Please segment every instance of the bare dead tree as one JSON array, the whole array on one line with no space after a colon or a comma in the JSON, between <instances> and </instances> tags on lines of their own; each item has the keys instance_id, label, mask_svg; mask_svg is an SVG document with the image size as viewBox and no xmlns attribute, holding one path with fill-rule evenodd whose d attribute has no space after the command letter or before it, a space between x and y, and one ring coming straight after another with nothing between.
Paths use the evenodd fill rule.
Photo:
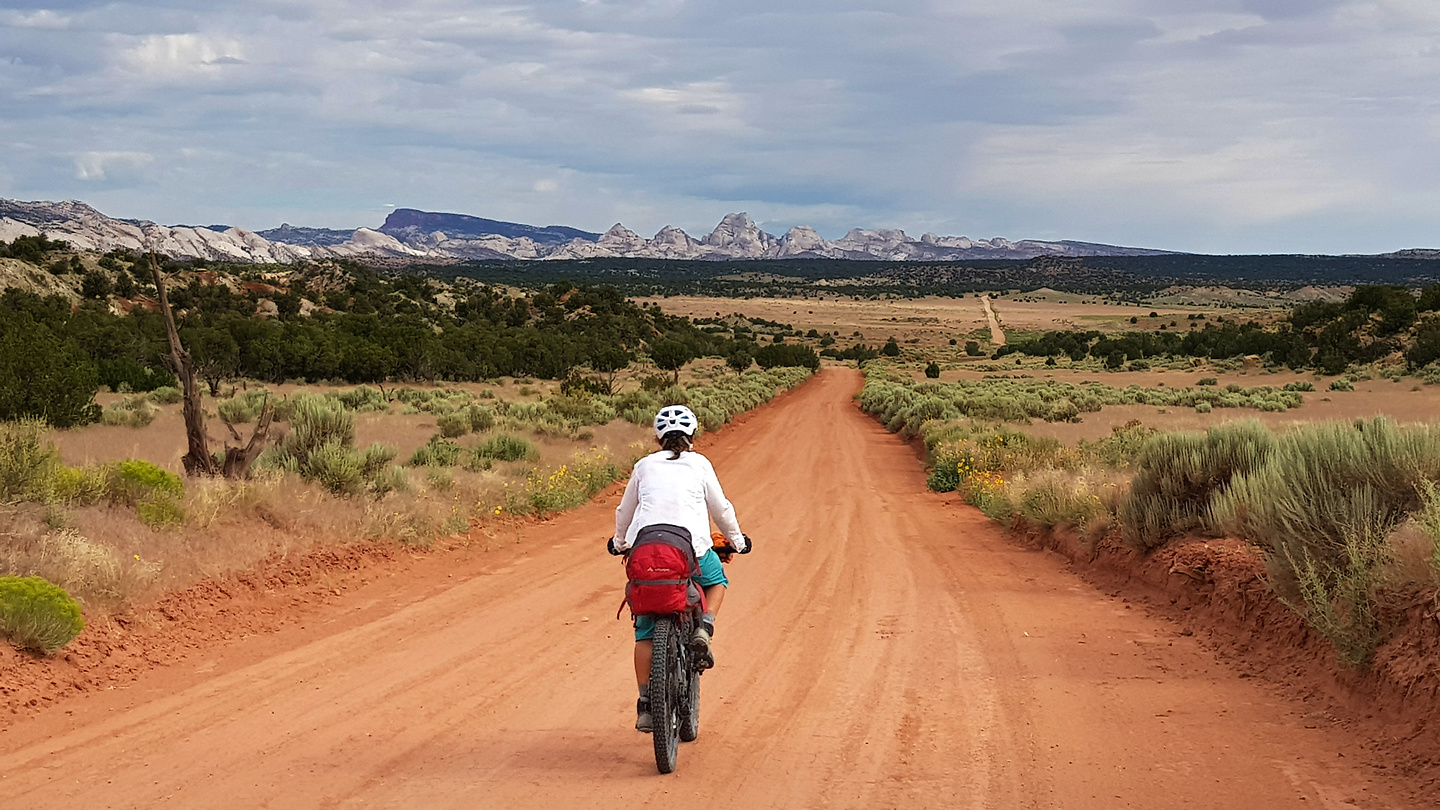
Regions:
<instances>
[{"instance_id":1,"label":"bare dead tree","mask_svg":"<svg viewBox=\"0 0 1440 810\"><path fill-rule=\"evenodd\" d=\"M181 383L183 392L183 412L187 441L187 452L181 459L187 475L223 475L228 478L246 478L250 466L264 448L273 416L267 396L255 429L247 443L226 446L223 466L210 451L202 404L202 396L191 355L183 347L176 327L165 284L154 250L149 251L150 265L157 290L160 307L166 326L170 351L168 363ZM226 424L237 443L244 441L235 428Z\"/></svg>"},{"instance_id":2,"label":"bare dead tree","mask_svg":"<svg viewBox=\"0 0 1440 810\"><path fill-rule=\"evenodd\" d=\"M269 430L273 417L273 412L267 394L264 400L257 424L248 441L243 444L231 445L227 443L222 472L225 478L238 479L248 477L248 470L253 462L265 448ZM226 426L237 443L245 441L233 425L226 421Z\"/></svg>"}]
</instances>

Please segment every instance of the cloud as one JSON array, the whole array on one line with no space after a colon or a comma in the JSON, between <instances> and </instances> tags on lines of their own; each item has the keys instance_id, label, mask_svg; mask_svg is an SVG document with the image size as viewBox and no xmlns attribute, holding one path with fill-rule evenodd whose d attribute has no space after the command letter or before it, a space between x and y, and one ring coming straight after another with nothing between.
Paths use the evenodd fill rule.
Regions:
<instances>
[{"instance_id":1,"label":"cloud","mask_svg":"<svg viewBox=\"0 0 1440 810\"><path fill-rule=\"evenodd\" d=\"M1019 237L1043 235L1142 242L1162 247L1223 243L1226 248L1288 250L1347 240L1352 251L1440 241L1436 226L1414 212L1434 211L1440 171L1440 125L1432 87L1440 65L1440 5L1419 0L1193 0L1012 1L846 0L687 2L680 0L518 0L501 5L428 0L399 4L247 0L201 8L167 1L22 3L0 16L0 165L12 193L37 198L94 195L120 215L265 227L282 221L350 228L384 216L381 201L600 230L619 220L644 233L669 223L704 233L727 211L744 209L773 229L808 223L833 237L852 225Z\"/></svg>"},{"instance_id":2,"label":"cloud","mask_svg":"<svg viewBox=\"0 0 1440 810\"><path fill-rule=\"evenodd\" d=\"M146 76L158 78L171 78L212 74L217 67L245 64L244 49L238 40L230 38L187 33L146 36L119 52L119 62Z\"/></svg>"},{"instance_id":3,"label":"cloud","mask_svg":"<svg viewBox=\"0 0 1440 810\"><path fill-rule=\"evenodd\" d=\"M1063 134L1016 131L993 135L976 145L970 188L992 194L1007 193L1033 202L1068 197L1076 205L1129 198L1154 212L1158 207L1214 226L1265 223L1337 208L1347 210L1376 202L1377 190L1363 178L1348 174L1318 153L1319 145L1296 138L1258 136L1209 148L1153 136L1139 138L1104 128L1084 134L1070 129Z\"/></svg>"},{"instance_id":4,"label":"cloud","mask_svg":"<svg viewBox=\"0 0 1440 810\"><path fill-rule=\"evenodd\" d=\"M55 30L67 28L71 24L72 18L49 9L39 9L32 12L10 11L0 16L0 24L16 28L47 29Z\"/></svg>"},{"instance_id":5,"label":"cloud","mask_svg":"<svg viewBox=\"0 0 1440 810\"><path fill-rule=\"evenodd\" d=\"M748 130L744 117L744 99L723 82L691 82L682 86L662 87L646 87L623 91L622 96L639 106L650 119L653 125L676 129L703 130L711 132L724 131L733 134Z\"/></svg>"},{"instance_id":6,"label":"cloud","mask_svg":"<svg viewBox=\"0 0 1440 810\"><path fill-rule=\"evenodd\" d=\"M151 155L140 152L114 151L92 151L79 154L74 159L75 179L87 183L118 187L138 185L143 178L144 171L155 162Z\"/></svg>"}]
</instances>

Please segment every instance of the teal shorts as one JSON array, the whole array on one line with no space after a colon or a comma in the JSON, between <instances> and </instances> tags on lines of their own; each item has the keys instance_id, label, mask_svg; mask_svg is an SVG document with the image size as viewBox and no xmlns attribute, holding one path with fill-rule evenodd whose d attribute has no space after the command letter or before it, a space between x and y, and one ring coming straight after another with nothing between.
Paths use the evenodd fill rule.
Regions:
<instances>
[{"instance_id":1,"label":"teal shorts","mask_svg":"<svg viewBox=\"0 0 1440 810\"><path fill-rule=\"evenodd\" d=\"M700 574L693 578L703 589L716 585L723 585L728 587L728 579L723 569L723 565L714 549L708 551L699 561ZM634 617L635 635L635 640L639 641L651 639L654 631L654 622L651 616L644 615Z\"/></svg>"}]
</instances>

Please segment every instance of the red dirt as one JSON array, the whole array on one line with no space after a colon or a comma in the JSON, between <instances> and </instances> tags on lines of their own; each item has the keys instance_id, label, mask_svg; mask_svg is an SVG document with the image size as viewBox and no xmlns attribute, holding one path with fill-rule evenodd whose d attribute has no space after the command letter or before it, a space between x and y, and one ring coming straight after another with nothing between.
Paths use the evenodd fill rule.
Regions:
<instances>
[{"instance_id":1,"label":"red dirt","mask_svg":"<svg viewBox=\"0 0 1440 810\"><path fill-rule=\"evenodd\" d=\"M1372 740L1386 767L1413 777L1429 791L1440 793L1440 671L1435 654L1440 648L1440 614L1433 594L1416 595L1389 610L1400 630L1378 650L1371 666L1362 672L1339 665L1332 645L1283 604L1267 584L1263 556L1251 545L1235 539L1190 539L1174 541L1146 556L1108 535L1092 546L1070 533L1025 531L1026 538L1071 560L1082 577L1116 596L1139 597L1150 609L1198 637L1244 677L1259 676L1310 708L1306 715L1313 720L1346 728L1351 733Z\"/></svg>"},{"instance_id":2,"label":"red dirt","mask_svg":"<svg viewBox=\"0 0 1440 810\"><path fill-rule=\"evenodd\" d=\"M612 621L622 575L601 549L616 496L498 539L489 553L452 551L363 570L350 590L325 591L324 571L299 587L256 588L253 603L195 624L230 626L223 644L197 633L187 660L148 670L137 662L134 681L66 699L0 731L0 806L49 807L570 807L672 806L687 799L721 807L1267 808L1432 807L1435 794L1421 781L1385 768L1388 749L1350 727L1315 719L1306 706L1219 661L1185 627L1094 591L1052 554L1024 548L954 497L928 493L913 452L852 406L857 373L831 369L705 445L759 549L730 567L733 586L717 636L718 667L704 678L704 725L699 742L683 746L677 775L656 776L648 739L630 729L634 697L627 625ZM247 639L235 613L275 613Z\"/></svg>"}]
</instances>

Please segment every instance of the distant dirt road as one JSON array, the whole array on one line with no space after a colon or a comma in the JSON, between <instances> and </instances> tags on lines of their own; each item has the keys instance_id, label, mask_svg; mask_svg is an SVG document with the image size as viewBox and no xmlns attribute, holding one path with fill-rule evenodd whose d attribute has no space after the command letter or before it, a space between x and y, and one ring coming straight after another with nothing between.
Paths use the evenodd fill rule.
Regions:
<instances>
[{"instance_id":1,"label":"distant dirt road","mask_svg":"<svg viewBox=\"0 0 1440 810\"><path fill-rule=\"evenodd\" d=\"M656 775L649 738L632 731L634 696L627 624L613 620L622 582L619 566L602 552L615 498L524 529L514 547L432 560L407 577L384 578L316 610L304 627L198 653L193 661L143 674L134 687L75 698L0 731L0 807L15 808L935 808L1403 808L1406 784L1373 775L1361 744L1235 674L1170 625L1086 586L1049 554L1022 549L954 497L927 493L915 453L855 409L856 371L831 370L704 444L758 549L730 567L734 583L716 638L719 667L704 677L701 738L682 747L676 775Z\"/></svg>"},{"instance_id":2,"label":"distant dirt road","mask_svg":"<svg viewBox=\"0 0 1440 810\"><path fill-rule=\"evenodd\" d=\"M1004 333L1001 328L997 317L992 307L990 298L987 294L980 298L988 322L991 335L991 343L995 346L1004 346L1006 342Z\"/></svg>"}]
</instances>

